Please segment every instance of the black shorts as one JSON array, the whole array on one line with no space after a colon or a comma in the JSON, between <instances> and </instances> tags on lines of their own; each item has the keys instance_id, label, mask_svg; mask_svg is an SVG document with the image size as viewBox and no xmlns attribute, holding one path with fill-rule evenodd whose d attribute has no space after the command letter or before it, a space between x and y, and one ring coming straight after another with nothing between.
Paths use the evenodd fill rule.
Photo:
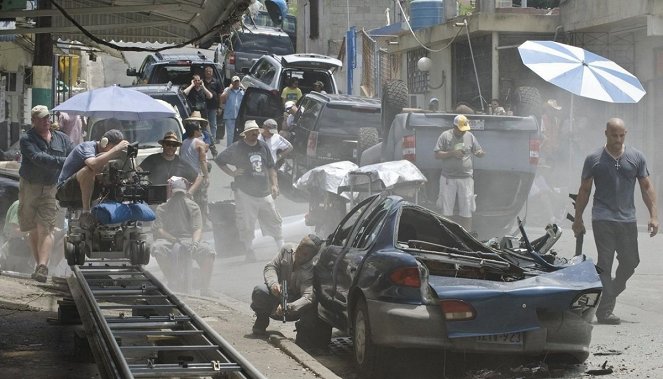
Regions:
<instances>
[{"instance_id":1,"label":"black shorts","mask_svg":"<svg viewBox=\"0 0 663 379\"><path fill-rule=\"evenodd\" d=\"M78 208L82 207L82 195L79 182L77 181L76 174L74 174L67 179L57 187L56 198L59 202L64 203L60 206L67 207Z\"/></svg>"}]
</instances>

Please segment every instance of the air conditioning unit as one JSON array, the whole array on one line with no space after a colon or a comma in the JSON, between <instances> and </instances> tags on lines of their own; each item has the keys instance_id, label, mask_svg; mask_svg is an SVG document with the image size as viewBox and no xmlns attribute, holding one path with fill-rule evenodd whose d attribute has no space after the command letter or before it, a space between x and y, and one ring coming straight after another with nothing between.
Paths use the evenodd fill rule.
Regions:
<instances>
[{"instance_id":1,"label":"air conditioning unit","mask_svg":"<svg viewBox=\"0 0 663 379\"><path fill-rule=\"evenodd\" d=\"M425 108L425 98L423 94L409 94L409 107L412 108Z\"/></svg>"}]
</instances>

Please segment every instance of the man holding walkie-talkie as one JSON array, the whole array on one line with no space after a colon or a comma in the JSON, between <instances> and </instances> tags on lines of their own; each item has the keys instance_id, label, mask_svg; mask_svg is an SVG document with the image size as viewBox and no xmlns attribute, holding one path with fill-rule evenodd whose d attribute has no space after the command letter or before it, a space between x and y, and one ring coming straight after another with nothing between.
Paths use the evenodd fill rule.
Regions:
<instances>
[{"instance_id":1,"label":"man holding walkie-talkie","mask_svg":"<svg viewBox=\"0 0 663 379\"><path fill-rule=\"evenodd\" d=\"M252 331L254 335L265 335L270 317L280 320L284 322L298 320L305 323L307 319L316 317L315 301L313 291L313 271L312 258L317 254L322 242L317 236L310 234L301 240L298 245L287 243L281 248L277 256L265 266L263 274L266 284L256 286L253 291L251 308L256 312L256 319Z\"/></svg>"}]
</instances>

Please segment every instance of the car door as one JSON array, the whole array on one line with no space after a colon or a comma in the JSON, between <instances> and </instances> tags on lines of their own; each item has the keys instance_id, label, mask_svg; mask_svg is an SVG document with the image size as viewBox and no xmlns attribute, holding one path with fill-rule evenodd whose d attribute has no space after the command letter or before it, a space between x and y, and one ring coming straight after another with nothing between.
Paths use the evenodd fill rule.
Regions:
<instances>
[{"instance_id":1,"label":"car door","mask_svg":"<svg viewBox=\"0 0 663 379\"><path fill-rule=\"evenodd\" d=\"M296 116L293 132L294 136L292 142L294 149L295 158L297 161L297 165L302 167L303 172L311 168L311 157L315 156L315 152L318 140L317 125L318 118L324 106L321 102L309 97L305 97L300 101L298 113Z\"/></svg>"},{"instance_id":2,"label":"car door","mask_svg":"<svg viewBox=\"0 0 663 379\"><path fill-rule=\"evenodd\" d=\"M363 271L362 267L366 257L371 251L373 245L388 216L389 212L395 201L393 198L388 197L386 193L382 193L373 199L358 219L348 242L334 264L334 297L335 306L343 310L346 317L347 315L349 294L356 282L358 275ZM364 276L379 275L382 273L376 272L374 274L365 271Z\"/></svg>"},{"instance_id":3,"label":"car door","mask_svg":"<svg viewBox=\"0 0 663 379\"><path fill-rule=\"evenodd\" d=\"M263 57L256 62L250 69L248 74L241 79L241 83L245 88L256 87L268 89L273 89L270 85L275 73L275 69L271 63L267 59Z\"/></svg>"},{"instance_id":4,"label":"car door","mask_svg":"<svg viewBox=\"0 0 663 379\"><path fill-rule=\"evenodd\" d=\"M241 138L239 134L243 131L244 123L248 120L255 120L260 127L266 119L274 119L280 126L283 120L283 105L279 96L271 91L264 89L255 87L251 87L246 89L241 103L236 121L236 125L234 137L234 142Z\"/></svg>"},{"instance_id":5,"label":"car door","mask_svg":"<svg viewBox=\"0 0 663 379\"><path fill-rule=\"evenodd\" d=\"M343 255L345 247L351 239L352 233L356 223L360 218L363 213L370 205L374 198L368 198L361 202L351 210L348 213L339 224L336 229L330 236L320 254L314 268L315 272L316 294L323 308L328 308L328 317L335 321L341 321L340 315L345 311L335 300L336 285L335 268L340 257Z\"/></svg>"}]
</instances>

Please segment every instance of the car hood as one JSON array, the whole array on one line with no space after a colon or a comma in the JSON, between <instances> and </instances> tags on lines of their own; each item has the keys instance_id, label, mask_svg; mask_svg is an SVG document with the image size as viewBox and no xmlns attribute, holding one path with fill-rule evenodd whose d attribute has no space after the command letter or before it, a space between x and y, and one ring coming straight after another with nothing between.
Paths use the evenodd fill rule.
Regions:
<instances>
[{"instance_id":1,"label":"car hood","mask_svg":"<svg viewBox=\"0 0 663 379\"><path fill-rule=\"evenodd\" d=\"M513 282L498 282L485 280L431 276L428 281L440 300L455 299L461 300L472 305L476 312L476 319L464 321L446 321L448 338L470 337L491 334L522 332L541 328L536 312L547 309L556 311L568 309L576 297L585 292L600 291L602 287L594 263L589 259L556 271Z\"/></svg>"}]
</instances>

